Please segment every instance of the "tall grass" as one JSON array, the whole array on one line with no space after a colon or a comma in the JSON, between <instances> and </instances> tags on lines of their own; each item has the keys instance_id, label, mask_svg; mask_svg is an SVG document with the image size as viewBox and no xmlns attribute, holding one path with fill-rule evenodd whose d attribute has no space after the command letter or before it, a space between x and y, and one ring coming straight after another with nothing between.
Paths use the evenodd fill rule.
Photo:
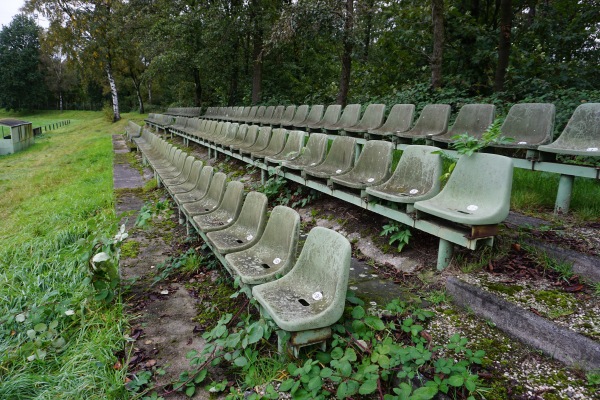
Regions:
<instances>
[{"instance_id":1,"label":"tall grass","mask_svg":"<svg viewBox=\"0 0 600 400\"><path fill-rule=\"evenodd\" d=\"M125 323L120 302L106 306L93 300L93 290L87 279L91 242L97 236L112 236L116 230L112 181L112 156L111 133L122 132L125 122L113 125L103 120L101 113L83 112L64 114L49 112L41 117L18 115L23 119L43 118L47 120L71 118L71 124L38 137L35 145L20 153L0 158L0 398L5 399L98 399L127 397L123 384L124 371L113 367L116 360L113 352L123 348L123 331Z\"/></svg>"}]
</instances>

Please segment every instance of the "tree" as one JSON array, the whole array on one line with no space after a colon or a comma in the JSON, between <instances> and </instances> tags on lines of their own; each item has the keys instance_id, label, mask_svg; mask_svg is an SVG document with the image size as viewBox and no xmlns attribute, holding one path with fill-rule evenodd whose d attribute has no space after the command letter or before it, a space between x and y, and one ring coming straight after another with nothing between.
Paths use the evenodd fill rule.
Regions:
<instances>
[{"instance_id":1,"label":"tree","mask_svg":"<svg viewBox=\"0 0 600 400\"><path fill-rule=\"evenodd\" d=\"M509 62L511 43L512 13L513 15L512 6L512 0L500 0L500 30L498 46L498 60L494 82L494 89L496 92L500 92L504 90L504 82Z\"/></svg>"},{"instance_id":2,"label":"tree","mask_svg":"<svg viewBox=\"0 0 600 400\"><path fill-rule=\"evenodd\" d=\"M50 21L49 33L55 37L70 54L73 59L79 60L82 68L99 69L104 72L111 96L114 122L120 120L119 99L113 68L117 58L118 23L115 16L115 7L120 4L119 0L26 0L25 9L30 12L37 11Z\"/></svg>"},{"instance_id":3,"label":"tree","mask_svg":"<svg viewBox=\"0 0 600 400\"><path fill-rule=\"evenodd\" d=\"M4 26L0 32L0 105L8 109L20 110L37 106L44 95L46 90L42 74L40 70L40 44L38 38L38 27L34 20L21 14L14 17L9 26Z\"/></svg>"},{"instance_id":4,"label":"tree","mask_svg":"<svg viewBox=\"0 0 600 400\"><path fill-rule=\"evenodd\" d=\"M444 4L443 0L432 0L432 12L433 34L433 48L431 60L431 84L434 89L441 87L442 83L442 63L444 39L444 14L443 12Z\"/></svg>"}]
</instances>

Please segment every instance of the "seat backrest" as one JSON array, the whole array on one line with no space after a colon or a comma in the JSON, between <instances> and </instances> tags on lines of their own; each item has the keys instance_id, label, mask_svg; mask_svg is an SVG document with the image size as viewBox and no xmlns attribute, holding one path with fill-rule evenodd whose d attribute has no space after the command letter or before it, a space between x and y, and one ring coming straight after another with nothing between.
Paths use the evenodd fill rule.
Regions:
<instances>
[{"instance_id":1,"label":"seat backrest","mask_svg":"<svg viewBox=\"0 0 600 400\"><path fill-rule=\"evenodd\" d=\"M489 223L499 223L507 217L509 212L513 170L512 161L509 157L499 155L482 153L475 153L470 156L462 155L458 161L447 183L439 194L433 199L438 199L445 207L466 213L480 209L497 209L497 220Z\"/></svg>"},{"instance_id":2,"label":"seat backrest","mask_svg":"<svg viewBox=\"0 0 600 400\"><path fill-rule=\"evenodd\" d=\"M273 116L274 110L275 112L275 106L268 106L265 110L265 111L263 115L259 120L258 122L269 121Z\"/></svg>"},{"instance_id":3,"label":"seat backrest","mask_svg":"<svg viewBox=\"0 0 600 400\"><path fill-rule=\"evenodd\" d=\"M306 135L306 132L297 130L293 131L288 131L288 136L285 145L283 149L278 155L279 158L288 158L297 154L302 150L304 143L304 139Z\"/></svg>"},{"instance_id":4,"label":"seat backrest","mask_svg":"<svg viewBox=\"0 0 600 400\"><path fill-rule=\"evenodd\" d=\"M259 106L254 118L253 118L252 122L257 121L263 118L265 114L266 108L265 106Z\"/></svg>"},{"instance_id":5,"label":"seat backrest","mask_svg":"<svg viewBox=\"0 0 600 400\"><path fill-rule=\"evenodd\" d=\"M223 172L218 172L213 175L208 191L206 195L206 198L211 200L218 204L222 201L225 190L226 183L227 177Z\"/></svg>"},{"instance_id":6,"label":"seat backrest","mask_svg":"<svg viewBox=\"0 0 600 400\"><path fill-rule=\"evenodd\" d=\"M237 123L231 123L225 135L224 141L227 142L234 140L235 137L238 131L240 125Z\"/></svg>"},{"instance_id":7,"label":"seat backrest","mask_svg":"<svg viewBox=\"0 0 600 400\"><path fill-rule=\"evenodd\" d=\"M297 261L291 271L281 279L287 282L292 282L303 289L302 292L312 293L311 298L303 300L311 304L327 304L317 309L325 309L335 305L336 311L330 317L334 321L321 321L327 326L337 321L343 313L347 289L351 258L351 245L345 237L335 231L321 227L315 227L310 231Z\"/></svg>"},{"instance_id":8,"label":"seat backrest","mask_svg":"<svg viewBox=\"0 0 600 400\"><path fill-rule=\"evenodd\" d=\"M268 145L265 151L271 154L276 154L282 151L285 145L287 130L282 128L272 129L272 134Z\"/></svg>"},{"instance_id":9,"label":"seat backrest","mask_svg":"<svg viewBox=\"0 0 600 400\"><path fill-rule=\"evenodd\" d=\"M552 145L568 149L584 149L592 155L597 154L600 143L600 103L586 103L578 106L569 120L561 135Z\"/></svg>"},{"instance_id":10,"label":"seat backrest","mask_svg":"<svg viewBox=\"0 0 600 400\"><path fill-rule=\"evenodd\" d=\"M404 150L392 178L385 184L394 188L398 195L413 196L421 197L423 196L432 197L440 192L441 182L440 178L443 171L443 161L441 155L435 152L440 152L439 148L431 146L419 145L409 145Z\"/></svg>"},{"instance_id":11,"label":"seat backrest","mask_svg":"<svg viewBox=\"0 0 600 400\"><path fill-rule=\"evenodd\" d=\"M356 146L356 139L348 136L335 136L325 160L321 165L338 166L342 170L346 170L352 167L355 158Z\"/></svg>"},{"instance_id":12,"label":"seat backrest","mask_svg":"<svg viewBox=\"0 0 600 400\"><path fill-rule=\"evenodd\" d=\"M548 103L520 103L512 106L501 128L502 136L514 139L512 143L501 146L504 147L530 147L549 143L552 141L555 115L555 108L554 104Z\"/></svg>"},{"instance_id":13,"label":"seat backrest","mask_svg":"<svg viewBox=\"0 0 600 400\"><path fill-rule=\"evenodd\" d=\"M321 121L319 121L318 125L323 126L334 125L339 121L341 112L342 106L338 104L333 104L328 106Z\"/></svg>"},{"instance_id":14,"label":"seat backrest","mask_svg":"<svg viewBox=\"0 0 600 400\"><path fill-rule=\"evenodd\" d=\"M241 119L244 121L248 121L256 117L256 114L259 108L258 106L252 106L250 110L248 115L244 118Z\"/></svg>"},{"instance_id":15,"label":"seat backrest","mask_svg":"<svg viewBox=\"0 0 600 400\"><path fill-rule=\"evenodd\" d=\"M274 258L279 257L281 262L294 264L295 256L299 237L300 223L300 217L298 213L291 208L280 205L273 208L265 228L258 245L267 247L275 252L270 255Z\"/></svg>"},{"instance_id":16,"label":"seat backrest","mask_svg":"<svg viewBox=\"0 0 600 400\"><path fill-rule=\"evenodd\" d=\"M320 122L321 121L323 117L324 107L323 105L314 105L310 108L310 112L308 114L307 118L303 121L303 126L308 125L316 124ZM299 123L301 122L296 122Z\"/></svg>"},{"instance_id":17,"label":"seat backrest","mask_svg":"<svg viewBox=\"0 0 600 400\"><path fill-rule=\"evenodd\" d=\"M493 122L495 115L495 105L491 104L467 104L461 107L454 123L445 136L450 136L466 134L473 137L480 138Z\"/></svg>"},{"instance_id":18,"label":"seat backrest","mask_svg":"<svg viewBox=\"0 0 600 400\"><path fill-rule=\"evenodd\" d=\"M418 136L424 137L430 135L437 135L445 133L447 131L451 109L450 105L444 104L431 104L425 106L422 111L413 128L409 132Z\"/></svg>"},{"instance_id":19,"label":"seat backrest","mask_svg":"<svg viewBox=\"0 0 600 400\"><path fill-rule=\"evenodd\" d=\"M243 142L241 146L246 147L252 146L256 141L258 134L260 126L256 125L251 125L248 129Z\"/></svg>"},{"instance_id":20,"label":"seat backrest","mask_svg":"<svg viewBox=\"0 0 600 400\"><path fill-rule=\"evenodd\" d=\"M286 108L283 114L279 123L288 123L293 120L296 111L296 107L295 105L291 105L287 107Z\"/></svg>"},{"instance_id":21,"label":"seat backrest","mask_svg":"<svg viewBox=\"0 0 600 400\"><path fill-rule=\"evenodd\" d=\"M275 124L279 123L282 119L285 110L285 106L281 105L278 105L274 110L272 117L271 117L269 122L275 123Z\"/></svg>"},{"instance_id":22,"label":"seat backrest","mask_svg":"<svg viewBox=\"0 0 600 400\"><path fill-rule=\"evenodd\" d=\"M268 145L271 138L271 132L272 128L269 126L264 126L262 127L261 127L258 134L257 139L253 145L253 149L254 148L261 150L265 149Z\"/></svg>"},{"instance_id":23,"label":"seat backrest","mask_svg":"<svg viewBox=\"0 0 600 400\"><path fill-rule=\"evenodd\" d=\"M346 127L350 127L357 124L360 119L360 114L361 104L350 104L345 107L341 116L338 122L330 125L335 125L338 127L342 128ZM327 128L330 124L325 124L324 127Z\"/></svg>"},{"instance_id":24,"label":"seat backrest","mask_svg":"<svg viewBox=\"0 0 600 400\"><path fill-rule=\"evenodd\" d=\"M192 165L190 174L188 178L188 182L193 182L195 186L198 181L202 169L204 164L202 160L198 160L196 159L193 163Z\"/></svg>"},{"instance_id":25,"label":"seat backrest","mask_svg":"<svg viewBox=\"0 0 600 400\"><path fill-rule=\"evenodd\" d=\"M238 218L232 227L240 227L253 230L264 227L264 223L266 222L266 215L268 200L266 196L262 193L251 191L246 197Z\"/></svg>"},{"instance_id":26,"label":"seat backrest","mask_svg":"<svg viewBox=\"0 0 600 400\"><path fill-rule=\"evenodd\" d=\"M231 181L227 183L227 184L223 199L218 209L225 211L232 216L233 219L237 219L241 209L243 201L244 187L244 183L237 181Z\"/></svg>"},{"instance_id":27,"label":"seat backrest","mask_svg":"<svg viewBox=\"0 0 600 400\"><path fill-rule=\"evenodd\" d=\"M386 105L384 104L371 104L367 106L367 107L360 121L355 125L351 127L355 128L359 128L365 131L369 129L373 129L377 128L383 124L384 117Z\"/></svg>"},{"instance_id":28,"label":"seat backrest","mask_svg":"<svg viewBox=\"0 0 600 400\"><path fill-rule=\"evenodd\" d=\"M233 140L237 143L241 143L243 142L248 131L249 127L247 124L242 124L241 126L240 124L236 133L235 140Z\"/></svg>"},{"instance_id":29,"label":"seat backrest","mask_svg":"<svg viewBox=\"0 0 600 400\"><path fill-rule=\"evenodd\" d=\"M213 176L214 168L211 166L204 166L200 172L200 176L194 189L199 191L202 193L206 193L211 183Z\"/></svg>"},{"instance_id":30,"label":"seat backrest","mask_svg":"<svg viewBox=\"0 0 600 400\"><path fill-rule=\"evenodd\" d=\"M300 105L296 110L292 120L288 122L291 126L292 125L299 123L304 123L307 118L309 110L309 106L307 105Z\"/></svg>"},{"instance_id":31,"label":"seat backrest","mask_svg":"<svg viewBox=\"0 0 600 400\"><path fill-rule=\"evenodd\" d=\"M392 162L394 145L390 141L374 140L368 140L365 144L361 153L351 173L353 173L365 178L368 183L380 181L381 180L388 176L391 171L391 166Z\"/></svg>"},{"instance_id":32,"label":"seat backrest","mask_svg":"<svg viewBox=\"0 0 600 400\"><path fill-rule=\"evenodd\" d=\"M311 165L320 163L324 159L327 149L328 142L328 138L326 134L318 133L314 133L309 136L308 141L302 152L302 158L308 160L312 161Z\"/></svg>"}]
</instances>

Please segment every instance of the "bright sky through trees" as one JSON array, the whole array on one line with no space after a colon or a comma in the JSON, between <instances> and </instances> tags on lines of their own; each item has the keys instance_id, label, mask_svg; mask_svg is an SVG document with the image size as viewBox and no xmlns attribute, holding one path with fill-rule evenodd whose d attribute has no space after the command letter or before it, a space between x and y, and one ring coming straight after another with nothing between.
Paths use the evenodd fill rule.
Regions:
<instances>
[{"instance_id":1,"label":"bright sky through trees","mask_svg":"<svg viewBox=\"0 0 600 400\"><path fill-rule=\"evenodd\" d=\"M0 25L9 25L14 16L20 12L20 8L24 5L24 0L0 0ZM49 26L48 25L47 21L41 17L37 19L38 24L45 27Z\"/></svg>"}]
</instances>

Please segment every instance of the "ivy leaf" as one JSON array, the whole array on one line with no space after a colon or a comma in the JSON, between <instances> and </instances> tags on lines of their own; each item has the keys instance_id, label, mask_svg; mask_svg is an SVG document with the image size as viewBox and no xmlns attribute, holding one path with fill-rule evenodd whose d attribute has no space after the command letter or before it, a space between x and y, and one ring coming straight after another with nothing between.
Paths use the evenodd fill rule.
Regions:
<instances>
[{"instance_id":1,"label":"ivy leaf","mask_svg":"<svg viewBox=\"0 0 600 400\"><path fill-rule=\"evenodd\" d=\"M373 316L367 316L365 319L365 323L373 329L378 330L383 330L385 329L385 325L381 319L377 317Z\"/></svg>"},{"instance_id":2,"label":"ivy leaf","mask_svg":"<svg viewBox=\"0 0 600 400\"><path fill-rule=\"evenodd\" d=\"M333 372L332 369L328 368L323 368L320 372L320 376L323 378L327 378L331 376L332 376Z\"/></svg>"},{"instance_id":3,"label":"ivy leaf","mask_svg":"<svg viewBox=\"0 0 600 400\"><path fill-rule=\"evenodd\" d=\"M199 372L197 376L195 377L194 382L197 384L201 383L205 378L207 375L207 369L203 369L203 370Z\"/></svg>"},{"instance_id":4,"label":"ivy leaf","mask_svg":"<svg viewBox=\"0 0 600 400\"><path fill-rule=\"evenodd\" d=\"M372 379L365 382L360 386L359 390L359 394L365 395L368 394L373 393L377 388L377 380Z\"/></svg>"},{"instance_id":5,"label":"ivy leaf","mask_svg":"<svg viewBox=\"0 0 600 400\"><path fill-rule=\"evenodd\" d=\"M234 364L239 367L243 367L243 366L247 365L248 361L246 357L242 356L240 357L239 357L234 360Z\"/></svg>"},{"instance_id":6,"label":"ivy leaf","mask_svg":"<svg viewBox=\"0 0 600 400\"><path fill-rule=\"evenodd\" d=\"M196 387L192 385L187 387L185 392L188 397L192 397L194 395Z\"/></svg>"},{"instance_id":7,"label":"ivy leaf","mask_svg":"<svg viewBox=\"0 0 600 400\"><path fill-rule=\"evenodd\" d=\"M344 354L343 350L339 347L335 347L331 352L331 357L335 360L342 358Z\"/></svg>"},{"instance_id":8,"label":"ivy leaf","mask_svg":"<svg viewBox=\"0 0 600 400\"><path fill-rule=\"evenodd\" d=\"M322 380L320 376L316 376L312 378L311 378L308 384L308 389L312 391L313 390L320 388L322 385Z\"/></svg>"}]
</instances>

